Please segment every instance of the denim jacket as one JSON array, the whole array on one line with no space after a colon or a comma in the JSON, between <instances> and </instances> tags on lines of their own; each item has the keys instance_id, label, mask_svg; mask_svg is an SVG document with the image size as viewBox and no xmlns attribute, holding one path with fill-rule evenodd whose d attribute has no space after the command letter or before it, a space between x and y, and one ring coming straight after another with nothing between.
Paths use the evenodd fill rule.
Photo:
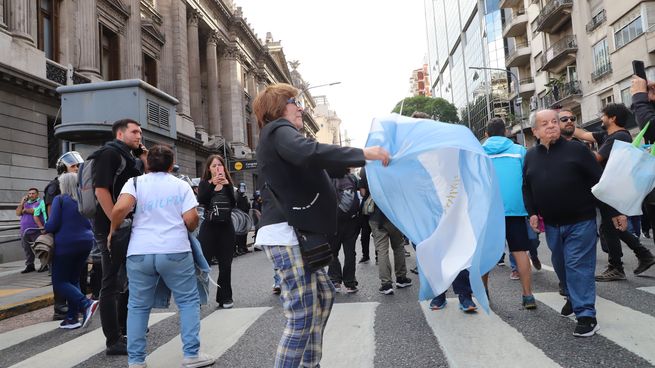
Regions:
<instances>
[{"instance_id":1,"label":"denim jacket","mask_svg":"<svg viewBox=\"0 0 655 368\"><path fill-rule=\"evenodd\" d=\"M209 292L209 276L210 268L202 252L201 246L196 237L189 233L189 239L195 266L195 273L197 280L197 287L201 305L207 304ZM170 289L166 285L161 278L157 282L153 308L169 308L171 295Z\"/></svg>"}]
</instances>

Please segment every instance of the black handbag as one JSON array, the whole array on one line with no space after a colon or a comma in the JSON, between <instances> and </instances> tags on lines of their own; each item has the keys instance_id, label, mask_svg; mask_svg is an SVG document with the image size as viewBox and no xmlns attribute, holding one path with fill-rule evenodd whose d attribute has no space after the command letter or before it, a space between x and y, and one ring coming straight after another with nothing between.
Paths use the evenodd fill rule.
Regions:
<instances>
[{"instance_id":1,"label":"black handbag","mask_svg":"<svg viewBox=\"0 0 655 368\"><path fill-rule=\"evenodd\" d=\"M110 256L113 264L121 264L125 262L132 230L132 218L125 218L117 229L112 233L110 249ZM134 177L135 199L136 197L137 177ZM136 213L136 204L135 206L132 213Z\"/></svg>"},{"instance_id":2,"label":"black handbag","mask_svg":"<svg viewBox=\"0 0 655 368\"><path fill-rule=\"evenodd\" d=\"M294 231L297 237L299 244L302 258L305 266L311 272L317 271L317 270L327 266L331 263L333 256L327 235L303 230L294 227ZM270 192L278 208L285 214L284 208L281 205L276 195L267 183L266 186Z\"/></svg>"}]
</instances>

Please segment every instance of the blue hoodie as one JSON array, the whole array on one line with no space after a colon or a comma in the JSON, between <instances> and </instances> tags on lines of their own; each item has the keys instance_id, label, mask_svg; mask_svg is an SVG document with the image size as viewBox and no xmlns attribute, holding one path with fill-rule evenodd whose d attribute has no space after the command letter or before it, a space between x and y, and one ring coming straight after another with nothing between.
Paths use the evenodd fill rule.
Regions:
<instances>
[{"instance_id":1,"label":"blue hoodie","mask_svg":"<svg viewBox=\"0 0 655 368\"><path fill-rule=\"evenodd\" d=\"M527 216L527 212L524 205L522 192L523 174L523 166L526 150L523 146L513 143L509 138L498 136L494 136L488 138L483 145L484 150L492 160L498 177L505 210L505 216Z\"/></svg>"}]
</instances>

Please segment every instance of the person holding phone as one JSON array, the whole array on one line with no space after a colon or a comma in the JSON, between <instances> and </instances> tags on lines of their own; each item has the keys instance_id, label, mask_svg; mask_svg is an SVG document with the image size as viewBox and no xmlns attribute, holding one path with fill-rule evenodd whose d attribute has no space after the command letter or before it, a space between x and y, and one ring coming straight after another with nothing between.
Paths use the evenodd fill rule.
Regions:
<instances>
[{"instance_id":1,"label":"person holding phone","mask_svg":"<svg viewBox=\"0 0 655 368\"><path fill-rule=\"evenodd\" d=\"M198 238L201 244L204 255L208 262L215 256L218 260L219 273L217 282L219 286L217 290L216 299L219 308L229 309L234 306L231 284L231 267L236 239L231 216L232 209L236 207L236 200L232 178L225 168L225 161L220 155L212 155L206 160L204 171L198 189L198 202L204 209L204 220L201 226Z\"/></svg>"}]
</instances>

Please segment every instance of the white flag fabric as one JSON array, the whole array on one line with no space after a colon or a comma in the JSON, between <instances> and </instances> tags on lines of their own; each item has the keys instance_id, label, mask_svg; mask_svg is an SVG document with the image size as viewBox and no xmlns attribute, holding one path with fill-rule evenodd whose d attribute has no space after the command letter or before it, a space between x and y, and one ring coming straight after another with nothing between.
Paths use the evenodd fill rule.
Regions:
<instances>
[{"instance_id":1,"label":"white flag fabric","mask_svg":"<svg viewBox=\"0 0 655 368\"><path fill-rule=\"evenodd\" d=\"M505 239L504 211L498 183L492 162L469 129L461 125L443 123L425 119L415 119L394 114L373 120L366 146L383 146L391 155L391 164L384 168L379 161L367 163L366 169L370 192L375 203L391 221L415 244L421 279L420 299L425 300L440 294L448 288L461 270L468 269L473 292L483 308L488 311L488 300L480 277L495 266L504 249Z\"/></svg>"}]
</instances>

